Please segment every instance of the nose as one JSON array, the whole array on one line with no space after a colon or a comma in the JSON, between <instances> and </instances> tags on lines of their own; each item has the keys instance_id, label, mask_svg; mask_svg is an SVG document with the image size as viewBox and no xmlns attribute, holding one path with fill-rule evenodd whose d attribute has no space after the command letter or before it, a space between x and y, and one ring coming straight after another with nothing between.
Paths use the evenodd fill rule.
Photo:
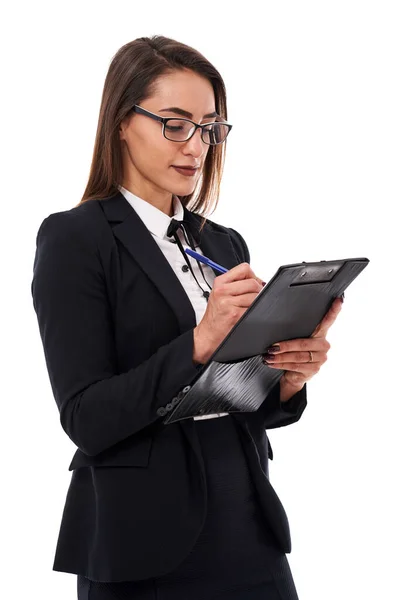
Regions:
<instances>
[{"instance_id":1,"label":"nose","mask_svg":"<svg viewBox=\"0 0 400 600\"><path fill-rule=\"evenodd\" d=\"M205 152L209 145L202 141L201 134L201 129L197 128L195 132L189 140L185 143L185 147L190 154L194 156L201 156Z\"/></svg>"}]
</instances>

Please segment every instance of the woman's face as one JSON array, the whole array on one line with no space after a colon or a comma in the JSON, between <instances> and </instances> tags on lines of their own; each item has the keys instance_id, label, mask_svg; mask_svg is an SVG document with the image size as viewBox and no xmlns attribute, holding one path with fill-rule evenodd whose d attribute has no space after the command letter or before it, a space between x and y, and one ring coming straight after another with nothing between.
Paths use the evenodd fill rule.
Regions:
<instances>
[{"instance_id":1,"label":"woman's face","mask_svg":"<svg viewBox=\"0 0 400 600\"><path fill-rule=\"evenodd\" d=\"M199 128L188 141L178 142L167 140L162 133L162 124L142 114L134 113L120 126L120 138L122 146L123 168L124 176L122 185L136 195L152 204L172 217L172 194L181 196L191 194L194 190L202 170L209 146L202 141ZM182 117L189 118L198 123L214 122L216 118L204 116L215 112L215 100L213 88L208 80L189 70L184 70L159 77L157 92L150 98L138 103L142 107L162 117ZM186 176L178 172L172 165L184 166L195 165L199 167L193 176ZM165 109L175 107L191 113L186 115Z\"/></svg>"}]
</instances>

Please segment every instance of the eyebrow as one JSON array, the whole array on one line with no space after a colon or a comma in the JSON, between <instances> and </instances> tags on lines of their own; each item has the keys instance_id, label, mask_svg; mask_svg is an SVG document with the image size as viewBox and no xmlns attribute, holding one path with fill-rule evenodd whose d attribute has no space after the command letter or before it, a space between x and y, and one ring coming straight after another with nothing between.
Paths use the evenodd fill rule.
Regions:
<instances>
[{"instance_id":1,"label":"eyebrow","mask_svg":"<svg viewBox=\"0 0 400 600\"><path fill-rule=\"evenodd\" d=\"M160 112L173 112L180 115L188 118L191 119L193 118L193 114L183 109L176 107L170 107L168 108L160 109L159 113ZM216 112L212 112L207 114L202 117L204 118L211 118L219 116Z\"/></svg>"}]
</instances>

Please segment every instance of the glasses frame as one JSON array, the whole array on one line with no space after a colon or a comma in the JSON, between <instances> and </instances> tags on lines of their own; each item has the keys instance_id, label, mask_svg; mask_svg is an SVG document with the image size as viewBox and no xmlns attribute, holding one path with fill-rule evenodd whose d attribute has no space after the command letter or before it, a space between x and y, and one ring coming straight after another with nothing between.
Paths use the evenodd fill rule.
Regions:
<instances>
[{"instance_id":1,"label":"glasses frame","mask_svg":"<svg viewBox=\"0 0 400 600\"><path fill-rule=\"evenodd\" d=\"M201 137L202 141L208 145L212 146L216 146L221 144L225 142L233 126L225 121L217 121L201 124L199 124L189 119L181 117L162 117L138 105L133 105L132 111L137 113L142 114L162 123L163 126L162 129L163 136L169 141L177 142L182 143L186 142L191 139L199 127L201 130ZM191 123L195 126L194 130L186 140L172 140L165 135L165 126L169 120L180 120L187 121ZM217 123L225 125L229 127L228 132L226 136L222 141L217 144L210 144L206 141L204 139L203 135L205 126Z\"/></svg>"}]
</instances>

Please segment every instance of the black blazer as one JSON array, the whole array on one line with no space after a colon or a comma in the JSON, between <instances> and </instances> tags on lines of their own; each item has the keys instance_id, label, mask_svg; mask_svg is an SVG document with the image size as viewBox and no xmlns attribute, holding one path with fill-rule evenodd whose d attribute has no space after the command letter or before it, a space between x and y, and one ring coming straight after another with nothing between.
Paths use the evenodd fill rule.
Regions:
<instances>
[{"instance_id":1,"label":"black blazer","mask_svg":"<svg viewBox=\"0 0 400 600\"><path fill-rule=\"evenodd\" d=\"M187 295L165 257L140 218L120 192L104 200L92 200L70 210L51 214L41 223L37 236L31 290L53 394L60 412L61 426L78 448L69 467L72 473L59 533L53 570L81 574L98 581L137 580L160 576L173 570L191 550L201 530L207 510L204 466L194 420L188 419L165 426L157 410L162 407L168 410L172 399L189 383L200 367L193 363L193 330L196 325L195 312ZM268 461L273 454L265 430L297 422L306 406L306 386L285 404L279 401L279 383L256 412L232 413L231 417L239 431L263 513L283 552L291 552L290 530L284 508L269 481ZM205 255L229 268L250 259L247 245L239 233L208 220L201 237L201 248ZM202 218L184 208L185 216L198 228Z\"/></svg>"}]
</instances>

